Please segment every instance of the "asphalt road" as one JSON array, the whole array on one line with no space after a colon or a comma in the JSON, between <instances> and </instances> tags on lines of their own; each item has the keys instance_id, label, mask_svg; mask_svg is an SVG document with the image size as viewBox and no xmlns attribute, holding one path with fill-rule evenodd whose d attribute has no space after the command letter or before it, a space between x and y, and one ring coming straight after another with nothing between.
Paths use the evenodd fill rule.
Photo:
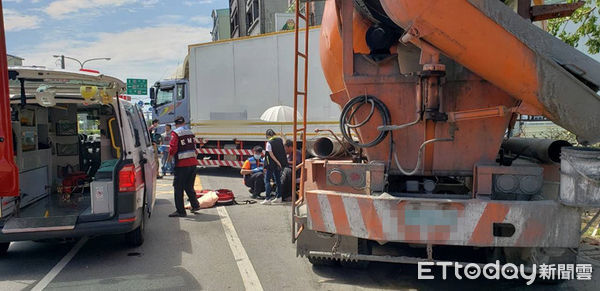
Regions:
<instances>
[{"instance_id":1,"label":"asphalt road","mask_svg":"<svg viewBox=\"0 0 600 291\"><path fill-rule=\"evenodd\" d=\"M126 247L122 236L109 236L89 238L76 253L73 249L77 241L57 242L21 242L12 244L6 257L0 259L0 290L30 290L39 284L49 290L242 290L247 286L260 286L265 290L383 290L439 290L489 289L516 290L525 289L524 282L511 281L417 280L417 267L410 265L375 263L366 270L358 270L339 267L313 267L305 258L296 258L295 247L291 242L289 205L236 205L202 210L200 215L189 215L185 218L170 218L166 216L174 210L170 177L160 180L155 211L149 221L144 245L137 248ZM206 189L229 188L235 192L238 200L249 200L249 194L242 184L237 170L208 168L199 170L201 186ZM526 288L536 290L561 289L578 290L598 290L598 276L594 273L592 281L569 281L557 286L537 284ZM74 255L57 274L55 266L69 254ZM55 275L47 285L39 282L50 273ZM440 270L436 270L436 278L442 277Z\"/></svg>"}]
</instances>

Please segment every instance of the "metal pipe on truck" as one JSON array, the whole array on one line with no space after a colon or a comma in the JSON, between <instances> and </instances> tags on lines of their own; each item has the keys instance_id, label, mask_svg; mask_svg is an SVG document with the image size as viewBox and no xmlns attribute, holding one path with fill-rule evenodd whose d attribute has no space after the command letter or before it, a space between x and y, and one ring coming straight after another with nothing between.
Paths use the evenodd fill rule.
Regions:
<instances>
[{"instance_id":1,"label":"metal pipe on truck","mask_svg":"<svg viewBox=\"0 0 600 291\"><path fill-rule=\"evenodd\" d=\"M321 137L308 141L308 147L311 155L321 158L326 158L339 157L344 155L347 151L347 145L341 143L337 140L331 137Z\"/></svg>"},{"instance_id":2,"label":"metal pipe on truck","mask_svg":"<svg viewBox=\"0 0 600 291\"><path fill-rule=\"evenodd\" d=\"M536 159L544 163L560 163L560 158L561 148L572 146L572 144L564 140L543 139L527 138L510 138L502 143L502 148L509 151L513 154L530 158Z\"/></svg>"}]
</instances>

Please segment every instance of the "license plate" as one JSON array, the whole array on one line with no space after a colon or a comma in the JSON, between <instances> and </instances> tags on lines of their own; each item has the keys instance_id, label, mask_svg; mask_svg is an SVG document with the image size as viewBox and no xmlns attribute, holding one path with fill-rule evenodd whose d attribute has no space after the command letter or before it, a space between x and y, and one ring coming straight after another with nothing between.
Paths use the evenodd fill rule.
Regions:
<instances>
[{"instance_id":1,"label":"license plate","mask_svg":"<svg viewBox=\"0 0 600 291\"><path fill-rule=\"evenodd\" d=\"M453 209L442 210L422 209L406 209L404 214L405 216L405 225L426 226L453 226L457 224L458 216L458 211Z\"/></svg>"}]
</instances>

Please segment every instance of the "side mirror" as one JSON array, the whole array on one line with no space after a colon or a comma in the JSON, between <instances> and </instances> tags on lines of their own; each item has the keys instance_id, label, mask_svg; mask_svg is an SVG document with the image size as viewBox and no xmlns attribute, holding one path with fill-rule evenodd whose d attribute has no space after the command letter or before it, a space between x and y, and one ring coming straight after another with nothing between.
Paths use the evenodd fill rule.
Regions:
<instances>
[{"instance_id":1,"label":"side mirror","mask_svg":"<svg viewBox=\"0 0 600 291\"><path fill-rule=\"evenodd\" d=\"M155 107L157 103L156 96L156 92L154 87L152 87L150 88L149 89L150 103L152 107Z\"/></svg>"}]
</instances>

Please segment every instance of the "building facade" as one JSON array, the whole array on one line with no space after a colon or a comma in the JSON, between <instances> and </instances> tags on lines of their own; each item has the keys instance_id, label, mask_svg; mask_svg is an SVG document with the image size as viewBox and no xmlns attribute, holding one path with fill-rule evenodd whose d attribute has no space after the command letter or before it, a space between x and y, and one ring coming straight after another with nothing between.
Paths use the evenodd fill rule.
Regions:
<instances>
[{"instance_id":1,"label":"building facade","mask_svg":"<svg viewBox=\"0 0 600 291\"><path fill-rule=\"evenodd\" d=\"M294 24L286 24L287 20L294 19L294 0L230 0L230 29L232 38L256 35L278 31L293 28ZM310 15L311 25L320 25L323 13L324 1L319 2L312 2L312 6Z\"/></svg>"},{"instance_id":2,"label":"building facade","mask_svg":"<svg viewBox=\"0 0 600 291\"><path fill-rule=\"evenodd\" d=\"M222 40L231 38L230 19L230 10L227 8L223 9L219 9L213 10L211 16L213 20L213 28L211 32L212 37L212 41Z\"/></svg>"},{"instance_id":3,"label":"building facade","mask_svg":"<svg viewBox=\"0 0 600 291\"><path fill-rule=\"evenodd\" d=\"M22 66L23 62L24 59L20 57L12 55L7 55L7 62L8 66Z\"/></svg>"},{"instance_id":4,"label":"building facade","mask_svg":"<svg viewBox=\"0 0 600 291\"><path fill-rule=\"evenodd\" d=\"M245 17L246 9L246 0L229 0L230 20L230 34L231 38L235 38L242 37L247 35L246 21Z\"/></svg>"}]
</instances>

